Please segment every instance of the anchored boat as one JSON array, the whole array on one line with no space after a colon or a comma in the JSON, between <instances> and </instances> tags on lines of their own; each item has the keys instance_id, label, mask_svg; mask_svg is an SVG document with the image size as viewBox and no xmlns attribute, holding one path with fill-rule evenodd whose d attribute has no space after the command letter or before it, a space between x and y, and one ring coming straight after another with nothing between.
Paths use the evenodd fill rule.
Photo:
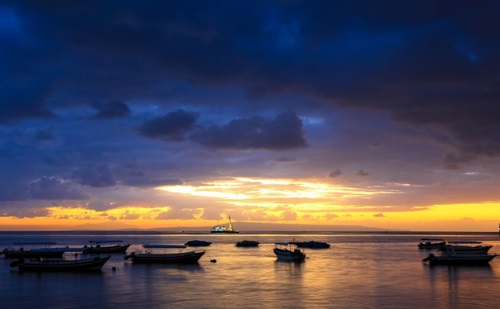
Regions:
<instances>
[{"instance_id":1,"label":"anchored boat","mask_svg":"<svg viewBox=\"0 0 500 309\"><path fill-rule=\"evenodd\" d=\"M128 248L131 244L122 244L123 240L110 240L92 241L93 240L89 241L90 245L91 246L85 246L85 251L84 249L83 253L88 253L92 254L99 253L125 253Z\"/></svg>"},{"instance_id":2,"label":"anchored boat","mask_svg":"<svg viewBox=\"0 0 500 309\"><path fill-rule=\"evenodd\" d=\"M277 242L276 244L275 242L275 247L273 251L277 257L277 259L281 261L292 262L301 262L305 260L306 254L294 244L293 243L285 242Z\"/></svg>"},{"instance_id":3,"label":"anchored boat","mask_svg":"<svg viewBox=\"0 0 500 309\"><path fill-rule=\"evenodd\" d=\"M2 254L7 258L37 258L41 257L50 258L58 258L62 257L65 252L81 252L85 249L82 247L75 248L65 247L51 247L57 243L53 242L14 242L15 247L9 247L0 252L0 256Z\"/></svg>"},{"instance_id":4,"label":"anchored boat","mask_svg":"<svg viewBox=\"0 0 500 309\"><path fill-rule=\"evenodd\" d=\"M167 253L166 249L183 249L187 247L183 245L146 244L142 246L146 249L164 249L163 252L153 252L153 250L148 250L144 252L140 251L136 251L129 254L124 257L124 259L131 259L133 263L162 263L171 264L169 263L178 264L193 264L198 263L198 261L206 252L202 250L193 251L181 252L183 251Z\"/></svg>"},{"instance_id":5,"label":"anchored boat","mask_svg":"<svg viewBox=\"0 0 500 309\"><path fill-rule=\"evenodd\" d=\"M68 259L35 258L25 259L26 258L21 258L17 261L10 263L10 267L18 267L19 272L30 271L42 272L51 271L100 271L102 267L108 260L110 256L104 257L99 257L84 259L76 259L72 260Z\"/></svg>"}]
</instances>

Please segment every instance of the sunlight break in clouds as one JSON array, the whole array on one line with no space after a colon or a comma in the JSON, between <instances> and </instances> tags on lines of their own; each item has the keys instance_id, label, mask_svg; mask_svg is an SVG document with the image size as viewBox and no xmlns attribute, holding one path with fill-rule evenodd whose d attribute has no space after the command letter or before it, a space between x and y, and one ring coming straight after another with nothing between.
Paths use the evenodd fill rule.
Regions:
<instances>
[{"instance_id":1,"label":"sunlight break in clouds","mask_svg":"<svg viewBox=\"0 0 500 309\"><path fill-rule=\"evenodd\" d=\"M284 201L288 204L298 205L303 203L314 204L337 203L340 201L344 201L350 198L374 195L399 193L396 191L386 191L378 189L361 189L329 184L303 180L277 179L258 179L238 177L231 180L205 182L198 185L184 185L159 187L158 189L168 191L168 192L194 196L211 197L236 205L247 205L250 203L256 206L267 206L274 203L278 204ZM314 198L315 202L310 201Z\"/></svg>"}]
</instances>

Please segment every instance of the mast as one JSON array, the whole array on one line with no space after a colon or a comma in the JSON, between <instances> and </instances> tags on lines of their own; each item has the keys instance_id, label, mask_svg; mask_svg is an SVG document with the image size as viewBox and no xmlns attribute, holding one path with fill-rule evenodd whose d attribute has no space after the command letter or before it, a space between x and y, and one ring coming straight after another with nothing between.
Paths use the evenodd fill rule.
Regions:
<instances>
[{"instance_id":1,"label":"mast","mask_svg":"<svg viewBox=\"0 0 500 309\"><path fill-rule=\"evenodd\" d=\"M228 230L232 231L233 229L231 221L230 215L228 216L229 220L229 225Z\"/></svg>"}]
</instances>

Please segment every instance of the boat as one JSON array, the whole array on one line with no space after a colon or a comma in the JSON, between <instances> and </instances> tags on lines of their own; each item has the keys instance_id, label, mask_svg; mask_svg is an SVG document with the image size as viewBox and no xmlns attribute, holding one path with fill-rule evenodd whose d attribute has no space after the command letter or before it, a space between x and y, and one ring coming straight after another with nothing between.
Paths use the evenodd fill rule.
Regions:
<instances>
[{"instance_id":1,"label":"boat","mask_svg":"<svg viewBox=\"0 0 500 309\"><path fill-rule=\"evenodd\" d=\"M236 243L236 246L239 247L257 247L259 244L259 242L255 241L248 240L244 240Z\"/></svg>"},{"instance_id":2,"label":"boat","mask_svg":"<svg viewBox=\"0 0 500 309\"><path fill-rule=\"evenodd\" d=\"M110 256L104 257L99 257L83 259L78 259L70 260L72 259L31 258L29 259L21 258L18 260L11 263L10 264L11 267L18 267L19 272L30 271L42 272L53 271L100 271L102 267L108 260Z\"/></svg>"},{"instance_id":3,"label":"boat","mask_svg":"<svg viewBox=\"0 0 500 309\"><path fill-rule=\"evenodd\" d=\"M232 227L231 217L229 216L228 215L229 221L227 228L225 224L213 226L210 233L226 233L224 234L231 233L239 233L239 231L234 230L233 225Z\"/></svg>"},{"instance_id":4,"label":"boat","mask_svg":"<svg viewBox=\"0 0 500 309\"><path fill-rule=\"evenodd\" d=\"M453 242L449 242L441 248L441 251L451 251L456 253L469 254L487 254L492 247L492 245L484 245L479 241L457 241Z\"/></svg>"},{"instance_id":5,"label":"boat","mask_svg":"<svg viewBox=\"0 0 500 309\"><path fill-rule=\"evenodd\" d=\"M275 247L273 250L279 261L294 262L301 262L305 260L306 254L294 244L293 244L289 242L277 242L276 244L275 242Z\"/></svg>"},{"instance_id":6,"label":"boat","mask_svg":"<svg viewBox=\"0 0 500 309\"><path fill-rule=\"evenodd\" d=\"M2 254L7 258L22 258L51 257L53 258L62 257L64 253L68 250L68 247L50 247L56 244L55 242L14 242L15 247L9 247L0 252ZM32 247L27 250L26 246Z\"/></svg>"},{"instance_id":7,"label":"boat","mask_svg":"<svg viewBox=\"0 0 500 309\"><path fill-rule=\"evenodd\" d=\"M438 238L422 238L420 243L418 244L418 248L421 249L431 250L436 249L440 249L444 246L446 245L446 241L444 239Z\"/></svg>"},{"instance_id":8,"label":"boat","mask_svg":"<svg viewBox=\"0 0 500 309\"><path fill-rule=\"evenodd\" d=\"M103 253L125 253L128 248L129 248L130 244L120 244L124 241L120 240L110 240L92 241L93 240L89 241L90 245L88 248L88 246L84 246L85 250L82 252L86 254Z\"/></svg>"},{"instance_id":9,"label":"boat","mask_svg":"<svg viewBox=\"0 0 500 309\"><path fill-rule=\"evenodd\" d=\"M161 253L157 253L153 252L155 250L148 251L148 250L144 252L140 251L135 251L125 256L124 259L131 259L133 263L153 263L176 264L196 264L199 260L206 252L202 250L182 252L169 253L165 251ZM187 247L183 245L164 245L146 244L142 246L146 249L183 249Z\"/></svg>"},{"instance_id":10,"label":"boat","mask_svg":"<svg viewBox=\"0 0 500 309\"><path fill-rule=\"evenodd\" d=\"M183 245L187 246L196 247L204 246L208 246L212 243L211 242L199 240L192 240L187 242Z\"/></svg>"},{"instance_id":11,"label":"boat","mask_svg":"<svg viewBox=\"0 0 500 309\"><path fill-rule=\"evenodd\" d=\"M477 254L469 253L465 254L461 253L457 253L452 251L448 251L440 255L429 254L429 256L423 259L423 262L429 262L430 265L487 265L492 259L496 257L496 254Z\"/></svg>"},{"instance_id":12,"label":"boat","mask_svg":"<svg viewBox=\"0 0 500 309\"><path fill-rule=\"evenodd\" d=\"M293 244L300 248L321 249L331 248L330 247L331 245L325 242L311 241L307 241L309 242L290 242L290 244Z\"/></svg>"}]
</instances>

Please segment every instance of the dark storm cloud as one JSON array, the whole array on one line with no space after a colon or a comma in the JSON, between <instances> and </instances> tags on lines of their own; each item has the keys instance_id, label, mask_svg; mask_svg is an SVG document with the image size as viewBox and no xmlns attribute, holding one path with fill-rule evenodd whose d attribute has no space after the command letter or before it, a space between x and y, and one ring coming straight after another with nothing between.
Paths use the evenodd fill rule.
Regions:
<instances>
[{"instance_id":1,"label":"dark storm cloud","mask_svg":"<svg viewBox=\"0 0 500 309\"><path fill-rule=\"evenodd\" d=\"M95 188L113 186L117 183L111 172L107 164L97 166L88 166L84 168L81 168L73 172L72 177L73 179L82 185L86 185L92 187L97 187Z\"/></svg>"},{"instance_id":2,"label":"dark storm cloud","mask_svg":"<svg viewBox=\"0 0 500 309\"><path fill-rule=\"evenodd\" d=\"M63 181L52 177L43 177L30 183L29 186L30 197L34 199L62 200L84 200L90 198L87 194L75 187L72 183Z\"/></svg>"},{"instance_id":3,"label":"dark storm cloud","mask_svg":"<svg viewBox=\"0 0 500 309\"><path fill-rule=\"evenodd\" d=\"M169 113L163 116L154 118L146 121L143 124L138 130L145 136L152 138L162 139L168 141L178 141L183 140L186 133L192 129L199 115L195 113L189 112L182 110L177 110L177 111Z\"/></svg>"},{"instance_id":4,"label":"dark storm cloud","mask_svg":"<svg viewBox=\"0 0 500 309\"><path fill-rule=\"evenodd\" d=\"M99 102L92 105L96 110L97 108L97 113L92 118L101 119L122 118L126 117L130 115L131 111L127 104L123 102L117 101L112 101L108 102Z\"/></svg>"},{"instance_id":5,"label":"dark storm cloud","mask_svg":"<svg viewBox=\"0 0 500 309\"><path fill-rule=\"evenodd\" d=\"M224 126L212 126L192 136L193 140L207 147L216 148L249 149L259 149L280 150L297 148L306 146L302 122L294 112L287 112L279 115L274 119L268 119L258 116L247 118L234 119Z\"/></svg>"},{"instance_id":6,"label":"dark storm cloud","mask_svg":"<svg viewBox=\"0 0 500 309\"><path fill-rule=\"evenodd\" d=\"M292 107L298 113L311 112L311 106L327 109L341 106L389 112L397 120L416 125L430 125L438 128L448 135L442 142L455 148L457 157L496 156L500 155L500 92L499 87L500 55L500 4L496 1L367 1L256 1L111 1L99 2L77 1L0 1L0 105L0 123L6 124L15 120L55 117L54 108L82 105L96 101L123 98L128 102L163 102L172 95L169 85L173 81L187 81L190 85L217 88L233 86L245 90L252 99L289 92L311 98L311 105ZM292 139L273 144L275 135L247 133L248 141L239 140L227 129L255 128L262 119L234 120L226 126L216 126L195 137L196 141L211 147L287 149L306 144L298 131L285 136ZM146 121L140 131L147 137L179 141L192 127L193 119L184 119L184 123L167 123L171 118L167 115ZM109 106L98 110L96 117L127 116L127 109L117 110ZM207 105L209 101L199 100L198 105ZM238 111L238 103L232 103L234 110ZM251 107L266 109L257 103ZM286 101L282 106L298 103Z\"/></svg>"}]
</instances>

